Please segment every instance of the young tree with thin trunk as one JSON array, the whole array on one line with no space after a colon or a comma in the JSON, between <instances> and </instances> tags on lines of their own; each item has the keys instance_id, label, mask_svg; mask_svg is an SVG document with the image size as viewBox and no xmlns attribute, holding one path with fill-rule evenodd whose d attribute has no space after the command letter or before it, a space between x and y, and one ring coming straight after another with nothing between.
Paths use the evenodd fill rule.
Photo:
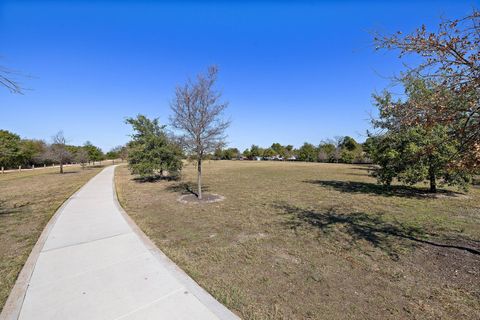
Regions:
<instances>
[{"instance_id":1,"label":"young tree with thin trunk","mask_svg":"<svg viewBox=\"0 0 480 320\"><path fill-rule=\"evenodd\" d=\"M65 163L69 161L72 157L71 153L67 149L67 140L64 135L62 131L60 131L52 137L52 143L49 147L47 153L47 158L52 160L58 162L60 166L60 173L62 174L64 173L63 166Z\"/></svg>"},{"instance_id":2,"label":"young tree with thin trunk","mask_svg":"<svg viewBox=\"0 0 480 320\"><path fill-rule=\"evenodd\" d=\"M75 161L81 165L82 169L85 169L86 166L88 161L89 161L89 156L88 151L81 147L77 152L75 156Z\"/></svg>"},{"instance_id":3,"label":"young tree with thin trunk","mask_svg":"<svg viewBox=\"0 0 480 320\"><path fill-rule=\"evenodd\" d=\"M207 74L198 74L196 81L189 80L185 85L176 87L174 100L171 104L171 109L173 113L171 120L172 126L182 132L181 142L187 152L191 154L197 162L197 169L198 199L202 200L202 160L207 154L224 145L226 136L225 131L228 127L230 122L223 119L223 114L229 103L221 101L221 93L214 88L217 79L218 71L217 66L212 66L208 68Z\"/></svg>"}]
</instances>

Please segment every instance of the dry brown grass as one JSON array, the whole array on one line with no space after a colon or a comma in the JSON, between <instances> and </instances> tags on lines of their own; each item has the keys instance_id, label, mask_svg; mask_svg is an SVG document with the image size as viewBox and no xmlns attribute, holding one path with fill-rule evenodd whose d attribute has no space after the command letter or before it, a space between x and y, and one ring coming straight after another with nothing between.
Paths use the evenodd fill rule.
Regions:
<instances>
[{"instance_id":1,"label":"dry brown grass","mask_svg":"<svg viewBox=\"0 0 480 320\"><path fill-rule=\"evenodd\" d=\"M57 209L66 199L103 168L101 166L93 167L83 170L78 167L65 167L65 175L58 174L58 168L46 169L0 174L0 310L2 309L10 291L13 286L20 271L43 229Z\"/></svg>"},{"instance_id":2,"label":"dry brown grass","mask_svg":"<svg viewBox=\"0 0 480 320\"><path fill-rule=\"evenodd\" d=\"M425 319L480 319L480 313L480 224L480 189L472 189L468 195L444 194L436 199L414 189L397 187L387 190L377 186L368 174L366 166L351 165L233 161L214 161L205 163L205 189L226 196L223 202L207 204L180 204L177 199L195 180L195 167L189 166L184 169L182 181L137 182L133 180L125 166L116 168L116 180L120 201L126 210L150 238L171 258L214 296L245 319L397 319L402 318Z\"/></svg>"}]
</instances>

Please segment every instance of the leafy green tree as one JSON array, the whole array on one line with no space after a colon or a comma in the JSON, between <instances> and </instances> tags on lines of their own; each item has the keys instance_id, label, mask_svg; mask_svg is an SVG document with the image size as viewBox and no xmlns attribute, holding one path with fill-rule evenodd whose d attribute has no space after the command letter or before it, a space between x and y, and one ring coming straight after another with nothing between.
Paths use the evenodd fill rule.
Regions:
<instances>
[{"instance_id":1,"label":"leafy green tree","mask_svg":"<svg viewBox=\"0 0 480 320\"><path fill-rule=\"evenodd\" d=\"M370 140L369 154L374 162L381 167L373 173L380 182L389 185L390 185L394 178L403 183L411 185L428 180L431 192L436 192L439 179L441 184L457 185L466 187L472 176L466 171L456 169L452 164L451 160L460 146L459 142L451 138L449 131L445 126L437 125L428 130L419 126L397 132L391 131L383 135L375 137Z\"/></svg>"},{"instance_id":2,"label":"leafy green tree","mask_svg":"<svg viewBox=\"0 0 480 320\"><path fill-rule=\"evenodd\" d=\"M236 148L230 148L223 150L222 155L222 159L225 160L231 160L239 157L240 153L238 149Z\"/></svg>"},{"instance_id":3,"label":"leafy green tree","mask_svg":"<svg viewBox=\"0 0 480 320\"><path fill-rule=\"evenodd\" d=\"M114 160L120 158L121 158L121 153L124 146L117 146L113 148L105 154L105 157L110 160Z\"/></svg>"},{"instance_id":4,"label":"leafy green tree","mask_svg":"<svg viewBox=\"0 0 480 320\"><path fill-rule=\"evenodd\" d=\"M163 176L165 170L172 176L178 175L182 167L182 152L180 147L169 138L165 130L166 126L160 125L158 119L149 119L143 115L139 115L135 118L128 118L125 122L133 126L134 133L131 140L128 144L128 155L129 167L132 173L140 175L142 177L151 177L157 175Z\"/></svg>"},{"instance_id":5,"label":"leafy green tree","mask_svg":"<svg viewBox=\"0 0 480 320\"><path fill-rule=\"evenodd\" d=\"M275 154L273 155L277 155L283 158L285 158L288 156L288 152L287 148L279 143L273 143L270 148L271 149L273 150Z\"/></svg>"},{"instance_id":6,"label":"leafy green tree","mask_svg":"<svg viewBox=\"0 0 480 320\"><path fill-rule=\"evenodd\" d=\"M317 161L317 156L318 156L317 152L317 148L313 145L309 143L305 142L298 150L297 157L298 155L298 160L303 161L309 162L313 162Z\"/></svg>"},{"instance_id":7,"label":"leafy green tree","mask_svg":"<svg viewBox=\"0 0 480 320\"><path fill-rule=\"evenodd\" d=\"M341 155L340 158L343 163L349 163L349 164L353 163L356 158L356 153L353 151L351 151L346 148L341 151Z\"/></svg>"},{"instance_id":8,"label":"leafy green tree","mask_svg":"<svg viewBox=\"0 0 480 320\"><path fill-rule=\"evenodd\" d=\"M251 154L250 149L249 150L248 148L244 150L242 154L242 155L248 159L252 159L252 158Z\"/></svg>"},{"instance_id":9,"label":"leafy green tree","mask_svg":"<svg viewBox=\"0 0 480 320\"><path fill-rule=\"evenodd\" d=\"M356 151L354 150L358 147L358 143L351 137L347 136L345 136L342 141L340 145L341 149L345 149L349 151Z\"/></svg>"},{"instance_id":10,"label":"leafy green tree","mask_svg":"<svg viewBox=\"0 0 480 320\"><path fill-rule=\"evenodd\" d=\"M263 151L263 157L269 158L274 157L277 153L272 148L268 148Z\"/></svg>"},{"instance_id":11,"label":"leafy green tree","mask_svg":"<svg viewBox=\"0 0 480 320\"><path fill-rule=\"evenodd\" d=\"M125 146L122 146L118 153L120 158L122 161L128 158L128 150L127 146L123 145Z\"/></svg>"},{"instance_id":12,"label":"leafy green tree","mask_svg":"<svg viewBox=\"0 0 480 320\"><path fill-rule=\"evenodd\" d=\"M377 34L374 39L377 49L395 50L400 59L411 55L415 58L408 61L408 69L400 75L400 80L407 82L413 77L429 86L429 96L427 100L422 93L419 100L411 96L407 102L398 102L392 101L389 108L397 113L396 121L406 127L414 127L419 125L428 130L433 125L442 125L449 129L450 137L460 142L459 152L455 155L457 166L462 166L461 170L477 170L480 166L480 11L474 7L472 12L462 17L455 19L442 18L433 30L428 30L424 24L411 33L397 32L390 35Z\"/></svg>"},{"instance_id":13,"label":"leafy green tree","mask_svg":"<svg viewBox=\"0 0 480 320\"><path fill-rule=\"evenodd\" d=\"M371 159L381 167L375 173L379 181L386 184L390 184L394 178L401 182L408 184L414 184L428 179L431 192L436 192L438 179L443 184L466 186L472 172L468 166L463 166L457 155L461 152L462 144L459 138L452 134L457 129L432 121L426 116L425 122L415 125L403 123L404 111L409 109L402 108L405 104L409 105L413 99L417 103L427 104L441 108L443 99L439 100L437 95L445 93L438 91L438 84L432 84L420 79L408 78L404 83L406 100L393 102L390 94L386 93L375 97L377 106L381 117L373 122L376 127L383 129L384 133L376 137L372 137L367 140L366 148ZM450 103L454 103L453 99Z\"/></svg>"},{"instance_id":14,"label":"leafy green tree","mask_svg":"<svg viewBox=\"0 0 480 320\"><path fill-rule=\"evenodd\" d=\"M47 151L47 146L45 142L41 140L27 139L23 139L25 140L21 140L21 145L20 143L22 158L22 162L27 165L37 165L43 163L43 154Z\"/></svg>"},{"instance_id":15,"label":"leafy green tree","mask_svg":"<svg viewBox=\"0 0 480 320\"><path fill-rule=\"evenodd\" d=\"M263 149L256 145L252 145L250 149L250 158L252 159L258 157L263 157Z\"/></svg>"},{"instance_id":16,"label":"leafy green tree","mask_svg":"<svg viewBox=\"0 0 480 320\"><path fill-rule=\"evenodd\" d=\"M0 167L8 168L17 166L21 163L22 159L21 140L19 136L15 134L5 130L0 130Z\"/></svg>"},{"instance_id":17,"label":"leafy green tree","mask_svg":"<svg viewBox=\"0 0 480 320\"><path fill-rule=\"evenodd\" d=\"M294 156L294 149L293 145L288 145L286 146L285 147L285 154L284 158L287 159L293 156Z\"/></svg>"},{"instance_id":18,"label":"leafy green tree","mask_svg":"<svg viewBox=\"0 0 480 320\"><path fill-rule=\"evenodd\" d=\"M83 147L87 152L88 153L89 161L94 161L92 162L100 161L104 159L104 155L102 150L98 147L93 145L90 141L86 141Z\"/></svg>"}]
</instances>

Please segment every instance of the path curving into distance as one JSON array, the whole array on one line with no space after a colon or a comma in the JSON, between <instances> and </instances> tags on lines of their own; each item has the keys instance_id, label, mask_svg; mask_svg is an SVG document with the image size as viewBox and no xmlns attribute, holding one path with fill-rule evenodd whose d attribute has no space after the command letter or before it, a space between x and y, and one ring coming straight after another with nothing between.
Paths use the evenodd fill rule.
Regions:
<instances>
[{"instance_id":1,"label":"path curving into distance","mask_svg":"<svg viewBox=\"0 0 480 320\"><path fill-rule=\"evenodd\" d=\"M57 212L45 230L20 275L0 318L5 319L38 320L49 319L177 319L181 320L226 319L240 319L200 287L170 260L148 239L125 213L118 203L113 182L114 174L114 165L106 168L91 180L67 201Z\"/></svg>"}]
</instances>

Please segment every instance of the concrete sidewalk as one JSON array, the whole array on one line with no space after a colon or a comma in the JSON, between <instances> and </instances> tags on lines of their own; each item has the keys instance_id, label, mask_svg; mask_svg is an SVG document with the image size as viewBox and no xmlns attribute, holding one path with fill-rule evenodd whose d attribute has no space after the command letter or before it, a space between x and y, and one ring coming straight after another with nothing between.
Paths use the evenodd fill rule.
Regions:
<instances>
[{"instance_id":1,"label":"concrete sidewalk","mask_svg":"<svg viewBox=\"0 0 480 320\"><path fill-rule=\"evenodd\" d=\"M114 166L105 169L91 180L70 199L56 214L56 220L46 236L42 247L36 255L30 278L27 270L22 271L28 284L23 295L15 287L9 300L17 299L18 311L7 305L2 315L3 319L89 319L239 319L201 288L153 245L124 212L117 203L113 182Z\"/></svg>"}]
</instances>

